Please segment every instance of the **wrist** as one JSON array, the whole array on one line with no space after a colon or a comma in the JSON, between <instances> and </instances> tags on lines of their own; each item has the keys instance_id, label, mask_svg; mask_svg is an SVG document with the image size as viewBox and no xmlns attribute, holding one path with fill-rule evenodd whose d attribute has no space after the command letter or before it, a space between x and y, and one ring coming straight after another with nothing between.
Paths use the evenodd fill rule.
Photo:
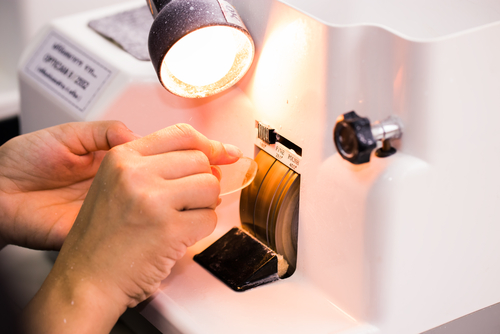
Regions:
<instances>
[{"instance_id":1,"label":"wrist","mask_svg":"<svg viewBox=\"0 0 500 334\"><path fill-rule=\"evenodd\" d=\"M110 297L101 281L97 278L74 271L62 268L56 264L40 289L24 311L24 315L27 333L109 333L120 316L126 309L126 305L117 302Z\"/></svg>"}]
</instances>

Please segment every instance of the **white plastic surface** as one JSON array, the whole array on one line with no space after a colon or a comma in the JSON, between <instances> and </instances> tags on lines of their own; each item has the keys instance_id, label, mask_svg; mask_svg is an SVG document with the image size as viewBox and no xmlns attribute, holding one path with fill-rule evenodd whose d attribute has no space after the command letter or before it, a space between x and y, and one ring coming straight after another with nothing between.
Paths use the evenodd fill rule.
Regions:
<instances>
[{"instance_id":1,"label":"white plastic surface","mask_svg":"<svg viewBox=\"0 0 500 334\"><path fill-rule=\"evenodd\" d=\"M329 25L336 26L379 26L407 39L416 40L429 40L454 34L496 23L500 20L500 2L495 0L359 0L278 0L301 11Z\"/></svg>"},{"instance_id":2,"label":"white plastic surface","mask_svg":"<svg viewBox=\"0 0 500 334\"><path fill-rule=\"evenodd\" d=\"M394 334L422 332L500 301L500 242L500 213L497 208L500 195L498 127L500 120L500 23L495 2L456 2L439 25L435 15L450 7L453 2L435 1L436 11L428 9L430 2L391 2L377 2L381 8L353 1L351 11L346 11L347 2L289 2L307 12L314 11L327 25L279 1L232 1L256 42L257 56L251 70L239 85L220 95L205 99L187 100L168 94L158 83L151 64L139 62L86 28L86 21L131 5L81 15L52 23L25 52L20 68L49 31L56 30L114 69L117 74L84 117L76 117L63 103L44 93L37 83L21 73L22 119L24 132L71 120L121 119L136 133L145 134L177 122L187 122L211 138L238 145L248 157L254 155L255 119L273 127L283 136L303 149L300 164L301 183L297 269L292 278L242 293L234 293L192 261L192 256L238 223L239 193L226 196L218 210L219 228L178 263L153 299L144 305L143 314L160 329L172 324L185 333L253 333L257 332ZM399 152L386 159L372 157L371 163L357 167L341 159L334 149L332 133L337 116L352 110L375 121L393 114L401 118L406 128L402 138L394 143ZM471 8L478 10L473 20L449 21L474 12ZM402 14L403 9L418 13L410 22ZM400 21L382 20L385 12L393 14ZM364 16L379 26L363 24ZM427 26L437 33L425 35Z\"/></svg>"}]
</instances>

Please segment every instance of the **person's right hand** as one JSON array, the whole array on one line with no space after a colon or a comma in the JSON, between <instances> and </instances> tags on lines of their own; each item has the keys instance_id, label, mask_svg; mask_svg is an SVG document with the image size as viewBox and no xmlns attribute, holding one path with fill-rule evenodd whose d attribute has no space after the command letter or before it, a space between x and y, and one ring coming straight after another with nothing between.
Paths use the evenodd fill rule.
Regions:
<instances>
[{"instance_id":1,"label":"person's right hand","mask_svg":"<svg viewBox=\"0 0 500 334\"><path fill-rule=\"evenodd\" d=\"M187 248L208 235L214 230L216 223L215 209L219 202L219 182L212 172L211 165L233 163L241 156L241 151L232 146L209 140L188 125L177 125L111 149L102 162L76 220L65 241L53 269L39 292L29 306L27 312L31 328L38 333L51 332L69 332L76 329L81 333L88 332L96 333L109 331L126 307L133 307L156 291L161 281L168 276L173 265L185 253ZM79 323L83 316L87 325ZM75 306L92 305L80 309Z\"/></svg>"}]
</instances>

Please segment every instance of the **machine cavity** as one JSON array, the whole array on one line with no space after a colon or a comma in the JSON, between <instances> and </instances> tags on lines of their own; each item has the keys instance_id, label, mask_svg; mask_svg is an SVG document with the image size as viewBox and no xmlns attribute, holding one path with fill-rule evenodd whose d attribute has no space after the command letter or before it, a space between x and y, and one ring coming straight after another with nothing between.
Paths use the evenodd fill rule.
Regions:
<instances>
[{"instance_id":1,"label":"machine cavity","mask_svg":"<svg viewBox=\"0 0 500 334\"><path fill-rule=\"evenodd\" d=\"M265 151L279 161L294 171L300 174L300 163L302 159L302 148L278 133L274 127L256 120L256 134L255 145L260 149Z\"/></svg>"}]
</instances>

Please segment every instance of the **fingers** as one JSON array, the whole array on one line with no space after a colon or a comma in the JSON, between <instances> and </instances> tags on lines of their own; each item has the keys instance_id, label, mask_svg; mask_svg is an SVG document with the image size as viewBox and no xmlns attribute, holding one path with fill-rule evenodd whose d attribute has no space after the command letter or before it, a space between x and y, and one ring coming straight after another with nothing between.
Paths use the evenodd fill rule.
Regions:
<instances>
[{"instance_id":1,"label":"fingers","mask_svg":"<svg viewBox=\"0 0 500 334\"><path fill-rule=\"evenodd\" d=\"M220 190L219 182L216 176L206 173L187 176L179 179L166 181L166 186L173 190L174 195L167 199L173 208L179 211L191 210L195 209L206 208L214 209L217 207Z\"/></svg>"},{"instance_id":2,"label":"fingers","mask_svg":"<svg viewBox=\"0 0 500 334\"><path fill-rule=\"evenodd\" d=\"M210 164L226 164L235 162L242 156L242 152L236 147L228 144L224 145L217 141L209 140L189 125L185 124L178 124L159 131L130 143L129 146L136 150L143 155L153 155L182 150L198 150L202 152L208 157Z\"/></svg>"},{"instance_id":3,"label":"fingers","mask_svg":"<svg viewBox=\"0 0 500 334\"><path fill-rule=\"evenodd\" d=\"M212 173L208 159L201 151L196 151L190 150L188 151L177 151L169 152L164 154L145 157L145 162L147 165L148 171L152 172L154 171L161 177L168 180L180 178L191 175L203 173Z\"/></svg>"},{"instance_id":4,"label":"fingers","mask_svg":"<svg viewBox=\"0 0 500 334\"><path fill-rule=\"evenodd\" d=\"M91 152L103 150L108 150L115 146L123 144L134 140L139 137L135 134L122 123L118 121L99 121L97 122L85 122L69 123L47 129L55 138L68 148L70 152L76 155L85 155Z\"/></svg>"},{"instance_id":5,"label":"fingers","mask_svg":"<svg viewBox=\"0 0 500 334\"><path fill-rule=\"evenodd\" d=\"M217 216L214 210L208 209L198 209L196 210L191 210L180 212L179 211L177 220L181 223L177 227L178 231L175 235L179 235L178 239L182 239L186 247L190 247L200 240L211 234L215 229L217 221Z\"/></svg>"}]
</instances>

